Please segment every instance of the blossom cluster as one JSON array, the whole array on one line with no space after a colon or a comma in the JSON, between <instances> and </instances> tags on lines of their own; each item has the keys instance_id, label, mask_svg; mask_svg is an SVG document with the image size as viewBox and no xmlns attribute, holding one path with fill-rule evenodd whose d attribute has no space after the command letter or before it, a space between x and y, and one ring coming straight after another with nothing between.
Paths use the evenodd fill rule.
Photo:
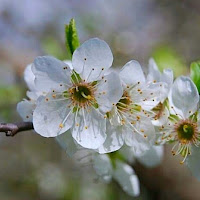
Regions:
<instances>
[{"instance_id":1,"label":"blossom cluster","mask_svg":"<svg viewBox=\"0 0 200 200\"><path fill-rule=\"evenodd\" d=\"M160 162L163 154L163 144L170 143L174 143L172 150L173 155L181 155L183 158L181 163L186 163L193 173L200 179L198 160L199 154L200 133L199 129L200 125L200 116L198 110L199 98L199 94L195 85L189 77L181 76L174 79L172 70L166 69L161 73L153 59L149 60L148 74L145 74L139 62L132 60L127 63L117 72L111 68L113 61L113 55L107 43L97 38L92 38L85 42L75 50L72 57L72 61L62 61L50 56L37 57L32 64L28 65L25 70L24 77L29 89L27 93L27 98L18 104L17 109L24 121L33 121L34 131L44 137L54 137L70 156L80 150L86 150L92 154L93 166L98 175L103 179L108 181L113 177L122 186L123 190L133 196L139 194L138 180L136 175L133 170L128 164L136 158L147 166L154 166Z\"/></svg>"}]
</instances>

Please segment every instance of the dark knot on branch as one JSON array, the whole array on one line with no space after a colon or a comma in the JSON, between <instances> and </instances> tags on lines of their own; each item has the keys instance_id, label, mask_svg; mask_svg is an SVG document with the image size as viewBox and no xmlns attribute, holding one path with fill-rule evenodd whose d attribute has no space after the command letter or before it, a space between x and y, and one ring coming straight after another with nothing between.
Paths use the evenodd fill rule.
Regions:
<instances>
[{"instance_id":1,"label":"dark knot on branch","mask_svg":"<svg viewBox=\"0 0 200 200\"><path fill-rule=\"evenodd\" d=\"M31 122L20 122L18 123L0 123L0 132L2 132L6 133L6 136L14 136L19 132L30 130L34 129L33 128L33 123Z\"/></svg>"}]
</instances>

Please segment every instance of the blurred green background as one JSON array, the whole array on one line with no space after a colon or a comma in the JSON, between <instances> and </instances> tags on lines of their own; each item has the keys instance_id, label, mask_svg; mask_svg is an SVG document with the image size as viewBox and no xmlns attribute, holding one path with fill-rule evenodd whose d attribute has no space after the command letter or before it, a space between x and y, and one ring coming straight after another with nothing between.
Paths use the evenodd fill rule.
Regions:
<instances>
[{"instance_id":1,"label":"blurred green background","mask_svg":"<svg viewBox=\"0 0 200 200\"><path fill-rule=\"evenodd\" d=\"M23 80L23 72L26 65L32 62L36 56L49 54L61 59L70 59L65 47L64 26L71 18L75 18L81 43L92 37L98 37L106 41L110 46L114 55L114 67L120 67L133 58L138 60L146 70L149 58L153 56L161 69L166 68L173 68L176 76L189 73L189 63L200 58L200 1L196 0L124 0L49 0L0 0L0 122L13 122L21 120L16 112L16 104L24 98L27 89ZM107 185L100 183L92 169L90 163L84 164L76 160L70 159L56 143L53 139L46 139L32 132L19 133L15 138L7 138L1 133L0 140L0 200L82 200L132 199L122 192L115 183ZM188 185L192 183L193 189L200 186L183 166L179 166L178 161L166 154L164 164L171 166L167 176L173 175L173 170L178 170L180 175L179 180L186 188L191 189ZM142 186L142 194L138 199L151 199L148 189ZM184 199L200 199L198 189ZM162 195L162 199L179 199L173 192L172 198L166 194ZM175 161L176 167L172 167ZM192 196L195 192L196 197Z\"/></svg>"}]
</instances>

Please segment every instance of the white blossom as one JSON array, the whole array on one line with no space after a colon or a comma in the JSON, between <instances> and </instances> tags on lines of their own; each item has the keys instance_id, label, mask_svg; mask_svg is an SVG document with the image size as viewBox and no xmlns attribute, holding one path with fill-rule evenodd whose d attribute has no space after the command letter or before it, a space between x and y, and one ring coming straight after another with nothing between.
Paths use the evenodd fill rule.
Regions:
<instances>
[{"instance_id":1,"label":"white blossom","mask_svg":"<svg viewBox=\"0 0 200 200\"><path fill-rule=\"evenodd\" d=\"M111 110L113 105L117 102L122 95L122 90L120 80L116 73L112 72L110 74L104 75L112 64L113 58L110 48L104 41L95 38L87 41L80 46L74 53L72 59L72 64L73 70L71 70L69 66L53 57L46 56L36 58L32 66L32 70L35 76L35 84L38 89L48 93L45 97L41 98L38 102L33 114L33 123L35 131L45 137L55 137L71 129L73 138L83 147L94 149L98 148L106 140L106 121L105 114Z\"/></svg>"},{"instance_id":2,"label":"white blossom","mask_svg":"<svg viewBox=\"0 0 200 200\"><path fill-rule=\"evenodd\" d=\"M165 83L154 83L146 80L144 74L140 65L137 61L132 60L125 65L122 69L119 74L123 85L123 94L119 101L114 105L112 110L107 114L108 118L107 125L107 138L104 144L98 149L99 153L105 153L115 151L121 148L124 143L129 146L133 147L133 148L137 154L142 153L151 147L154 142L155 136L155 132L154 127L151 121L151 109L155 107L159 103L162 96L162 88Z\"/></svg>"},{"instance_id":3,"label":"white blossom","mask_svg":"<svg viewBox=\"0 0 200 200\"><path fill-rule=\"evenodd\" d=\"M166 123L169 116L169 112L167 104L168 104L167 99L169 92L173 83L173 71L170 69L164 69L162 74L159 70L156 63L152 57L149 61L149 65L147 79L148 81L158 83L165 83L161 89L162 89L162 95L160 99L160 103L154 108L153 109L154 115L155 115L152 121L152 123L156 126L160 126Z\"/></svg>"},{"instance_id":4,"label":"white blossom","mask_svg":"<svg viewBox=\"0 0 200 200\"><path fill-rule=\"evenodd\" d=\"M158 130L161 135L156 143L161 144L174 142L175 143L172 149L172 154L177 155L179 154L183 156L181 163L184 163L187 157L193 157L192 149L195 147L199 147L200 143L200 133L199 135L200 130L199 123L200 123L199 118L197 115L199 99L199 95L197 89L195 85L190 78L183 76L179 76L175 81L170 91L169 96L169 102L170 116L166 124L162 125Z\"/></svg>"}]
</instances>

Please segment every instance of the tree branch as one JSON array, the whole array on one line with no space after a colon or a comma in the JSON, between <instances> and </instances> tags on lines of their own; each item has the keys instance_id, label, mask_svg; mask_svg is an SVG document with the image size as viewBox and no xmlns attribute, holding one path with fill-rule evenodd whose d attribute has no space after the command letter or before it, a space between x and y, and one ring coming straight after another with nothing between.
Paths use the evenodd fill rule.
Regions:
<instances>
[{"instance_id":1,"label":"tree branch","mask_svg":"<svg viewBox=\"0 0 200 200\"><path fill-rule=\"evenodd\" d=\"M18 123L0 123L0 132L2 132L6 133L6 136L14 136L19 132L30 130L34 129L33 128L33 123L31 122L20 122Z\"/></svg>"}]
</instances>

